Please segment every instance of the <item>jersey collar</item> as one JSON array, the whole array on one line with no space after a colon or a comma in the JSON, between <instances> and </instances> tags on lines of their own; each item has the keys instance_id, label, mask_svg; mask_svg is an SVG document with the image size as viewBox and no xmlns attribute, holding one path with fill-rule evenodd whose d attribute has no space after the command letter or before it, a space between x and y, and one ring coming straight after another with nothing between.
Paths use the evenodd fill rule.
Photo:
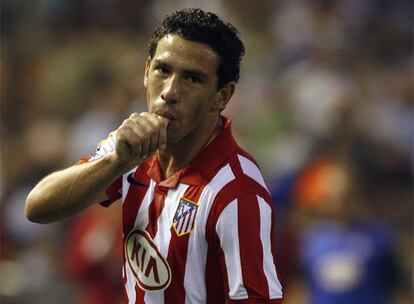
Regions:
<instances>
[{"instance_id":1,"label":"jersey collar","mask_svg":"<svg viewBox=\"0 0 414 304\"><path fill-rule=\"evenodd\" d=\"M175 188L179 182L186 184L193 185L203 184L211 179L217 170L230 156L238 147L238 145L233 136L231 130L231 121L227 117L221 116L223 128L213 141L208 145L186 166L171 176L167 179L163 180L159 163L156 153L148 160L149 168L147 172L148 176L154 180L159 186L169 188Z\"/></svg>"}]
</instances>

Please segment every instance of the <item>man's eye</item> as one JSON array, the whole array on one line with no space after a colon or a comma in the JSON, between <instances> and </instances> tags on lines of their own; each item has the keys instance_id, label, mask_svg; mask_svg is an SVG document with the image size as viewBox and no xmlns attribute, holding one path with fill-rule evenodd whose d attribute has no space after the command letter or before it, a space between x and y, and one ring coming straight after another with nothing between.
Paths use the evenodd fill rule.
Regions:
<instances>
[{"instance_id":1,"label":"man's eye","mask_svg":"<svg viewBox=\"0 0 414 304\"><path fill-rule=\"evenodd\" d=\"M194 83L201 83L201 79L198 77L192 75L188 75L186 78L189 82Z\"/></svg>"},{"instance_id":2,"label":"man's eye","mask_svg":"<svg viewBox=\"0 0 414 304\"><path fill-rule=\"evenodd\" d=\"M160 66L159 66L155 68L156 71L161 74L168 74L168 72L169 72L167 68Z\"/></svg>"}]
</instances>

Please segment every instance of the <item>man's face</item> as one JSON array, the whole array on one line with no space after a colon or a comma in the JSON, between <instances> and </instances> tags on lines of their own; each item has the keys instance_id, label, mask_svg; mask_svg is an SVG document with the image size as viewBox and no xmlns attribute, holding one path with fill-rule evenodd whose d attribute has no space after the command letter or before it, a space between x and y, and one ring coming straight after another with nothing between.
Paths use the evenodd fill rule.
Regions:
<instances>
[{"instance_id":1,"label":"man's face","mask_svg":"<svg viewBox=\"0 0 414 304\"><path fill-rule=\"evenodd\" d=\"M187 40L177 35L165 35L158 43L153 59L147 62L146 66L144 83L147 89L147 99L148 111L171 119L167 129L168 143L176 143L189 136L197 136L200 129L205 127L219 112L214 106L220 96L217 89L217 78L216 73L220 59L216 52L207 45L202 43Z\"/></svg>"}]
</instances>

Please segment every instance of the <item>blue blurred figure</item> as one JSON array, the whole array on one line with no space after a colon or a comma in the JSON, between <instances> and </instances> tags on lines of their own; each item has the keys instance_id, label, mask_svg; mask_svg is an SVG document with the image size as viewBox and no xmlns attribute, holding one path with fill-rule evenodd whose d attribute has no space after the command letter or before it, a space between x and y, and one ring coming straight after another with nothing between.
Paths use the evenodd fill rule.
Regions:
<instances>
[{"instance_id":1,"label":"blue blurred figure","mask_svg":"<svg viewBox=\"0 0 414 304\"><path fill-rule=\"evenodd\" d=\"M307 285L309 289L309 304L361 304L368 303L383 304L390 303L392 294L396 285L397 276L392 231L371 219L364 212L364 202L359 199L357 183L348 164L340 159L328 157L317 161L307 168L298 179L295 191L296 200L298 204L312 206L317 220L308 226L300 239L299 252L300 265Z\"/></svg>"},{"instance_id":2,"label":"blue blurred figure","mask_svg":"<svg viewBox=\"0 0 414 304\"><path fill-rule=\"evenodd\" d=\"M302 265L310 291L310 303L321 304L329 304L372 303L381 304L390 303L391 290L395 282L395 275L391 241L389 231L379 228L374 225L366 224L346 225L339 223L327 221L311 227L304 236L300 252Z\"/></svg>"},{"instance_id":3,"label":"blue blurred figure","mask_svg":"<svg viewBox=\"0 0 414 304\"><path fill-rule=\"evenodd\" d=\"M363 304L367 303L383 304L390 303L396 290L398 274L396 264L395 247L393 239L393 231L372 219L372 212L366 209L367 205L365 201L360 199L358 187L350 166L338 157L323 156L313 161L297 174L296 179L291 189L291 197L294 216L290 222L295 222L297 237L297 247L289 255L292 260L295 255L298 273L287 286L294 285L289 289L297 294L289 298L289 290L286 291L288 303L333 304Z\"/></svg>"}]
</instances>

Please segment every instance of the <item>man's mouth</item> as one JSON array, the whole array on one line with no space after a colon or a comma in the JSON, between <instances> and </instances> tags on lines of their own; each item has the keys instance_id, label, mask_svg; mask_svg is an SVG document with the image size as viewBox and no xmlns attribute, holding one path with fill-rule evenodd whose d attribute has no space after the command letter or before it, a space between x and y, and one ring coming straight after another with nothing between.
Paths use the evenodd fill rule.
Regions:
<instances>
[{"instance_id":1,"label":"man's mouth","mask_svg":"<svg viewBox=\"0 0 414 304\"><path fill-rule=\"evenodd\" d=\"M176 115L170 111L165 111L167 110L158 109L160 110L155 111L155 115L159 117L164 117L162 118L168 119L169 123L170 124L174 122L176 120L177 116L178 115Z\"/></svg>"},{"instance_id":2,"label":"man's mouth","mask_svg":"<svg viewBox=\"0 0 414 304\"><path fill-rule=\"evenodd\" d=\"M158 119L163 121L166 127L167 126L170 124L171 120L169 120L169 119L165 117L160 115L156 115L156 116Z\"/></svg>"}]
</instances>

